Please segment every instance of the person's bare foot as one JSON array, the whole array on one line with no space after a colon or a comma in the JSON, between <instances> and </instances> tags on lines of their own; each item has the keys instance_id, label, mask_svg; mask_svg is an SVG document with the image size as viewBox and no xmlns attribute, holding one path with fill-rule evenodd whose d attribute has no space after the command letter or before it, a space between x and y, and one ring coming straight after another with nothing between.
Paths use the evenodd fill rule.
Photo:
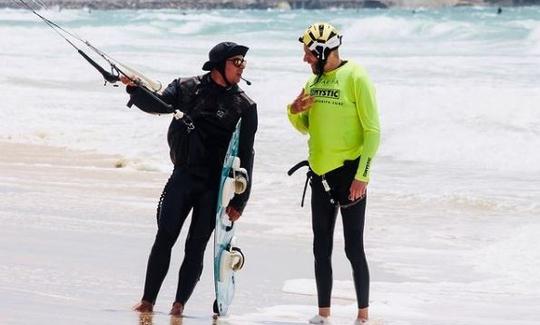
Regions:
<instances>
[{"instance_id":1,"label":"person's bare foot","mask_svg":"<svg viewBox=\"0 0 540 325\"><path fill-rule=\"evenodd\" d=\"M318 312L319 310L318 314L322 317L323 317L327 318L330 317L331 312L331 308L329 307L319 307Z\"/></svg>"},{"instance_id":2,"label":"person's bare foot","mask_svg":"<svg viewBox=\"0 0 540 325\"><path fill-rule=\"evenodd\" d=\"M308 321L309 324L315 324L328 325L332 324L330 321L329 317L325 317L318 314L317 314Z\"/></svg>"},{"instance_id":3,"label":"person's bare foot","mask_svg":"<svg viewBox=\"0 0 540 325\"><path fill-rule=\"evenodd\" d=\"M153 325L153 313L147 312L143 312L139 314L139 325Z\"/></svg>"},{"instance_id":4,"label":"person's bare foot","mask_svg":"<svg viewBox=\"0 0 540 325\"><path fill-rule=\"evenodd\" d=\"M171 316L180 317L182 316L184 307L180 302L174 302L171 309L170 313L169 313Z\"/></svg>"},{"instance_id":5,"label":"person's bare foot","mask_svg":"<svg viewBox=\"0 0 540 325\"><path fill-rule=\"evenodd\" d=\"M143 300L141 300L141 302L137 304L133 307L133 310L138 312L145 313L149 313L153 312L153 304L147 301Z\"/></svg>"},{"instance_id":6,"label":"person's bare foot","mask_svg":"<svg viewBox=\"0 0 540 325\"><path fill-rule=\"evenodd\" d=\"M361 325L364 324L368 324L368 308L360 308L362 309L358 309L357 318L355 322L355 325L357 324Z\"/></svg>"},{"instance_id":7,"label":"person's bare foot","mask_svg":"<svg viewBox=\"0 0 540 325\"><path fill-rule=\"evenodd\" d=\"M368 318L368 308L366 307L367 308L362 308L358 309L357 318L358 320L367 322Z\"/></svg>"}]
</instances>

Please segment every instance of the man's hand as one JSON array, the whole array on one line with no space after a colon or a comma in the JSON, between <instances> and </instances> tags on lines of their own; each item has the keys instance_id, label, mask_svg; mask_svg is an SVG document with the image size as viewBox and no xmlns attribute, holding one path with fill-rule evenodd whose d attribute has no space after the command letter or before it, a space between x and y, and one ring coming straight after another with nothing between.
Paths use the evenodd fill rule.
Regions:
<instances>
[{"instance_id":1,"label":"man's hand","mask_svg":"<svg viewBox=\"0 0 540 325\"><path fill-rule=\"evenodd\" d=\"M358 199L362 199L366 194L366 191L368 183L364 182L354 179L351 185L350 190L349 199L350 201L354 201Z\"/></svg>"},{"instance_id":2,"label":"man's hand","mask_svg":"<svg viewBox=\"0 0 540 325\"><path fill-rule=\"evenodd\" d=\"M136 86L136 83L135 83L130 79L123 75L120 76L120 81L127 86Z\"/></svg>"},{"instance_id":3,"label":"man's hand","mask_svg":"<svg viewBox=\"0 0 540 325\"><path fill-rule=\"evenodd\" d=\"M226 208L226 212L229 217L229 220L233 222L237 221L240 218L241 214L241 213L236 210L236 209L231 206L229 206Z\"/></svg>"},{"instance_id":4,"label":"man's hand","mask_svg":"<svg viewBox=\"0 0 540 325\"><path fill-rule=\"evenodd\" d=\"M296 114L304 112L310 109L310 108L314 101L314 97L304 93L305 92L303 88L301 92L298 96L293 102L291 105L291 113Z\"/></svg>"}]
</instances>

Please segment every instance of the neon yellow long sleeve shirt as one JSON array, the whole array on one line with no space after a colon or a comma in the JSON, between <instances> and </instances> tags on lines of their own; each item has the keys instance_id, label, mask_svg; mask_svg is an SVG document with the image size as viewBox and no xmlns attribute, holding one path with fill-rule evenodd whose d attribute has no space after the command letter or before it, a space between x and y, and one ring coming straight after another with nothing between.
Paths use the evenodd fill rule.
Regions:
<instances>
[{"instance_id":1,"label":"neon yellow long sleeve shirt","mask_svg":"<svg viewBox=\"0 0 540 325\"><path fill-rule=\"evenodd\" d=\"M290 122L297 130L304 134L309 134L309 161L311 169L317 174L321 175L340 167L347 160L353 160L361 156L355 178L361 181L368 182L371 162L379 146L380 134L379 116L376 101L374 88L369 79L365 70L359 64L349 61L336 69L323 74L319 81L314 85L315 74L308 80L304 88L306 93L314 97L314 102L310 109L305 112L296 114L291 113L291 105L287 109Z\"/></svg>"}]
</instances>

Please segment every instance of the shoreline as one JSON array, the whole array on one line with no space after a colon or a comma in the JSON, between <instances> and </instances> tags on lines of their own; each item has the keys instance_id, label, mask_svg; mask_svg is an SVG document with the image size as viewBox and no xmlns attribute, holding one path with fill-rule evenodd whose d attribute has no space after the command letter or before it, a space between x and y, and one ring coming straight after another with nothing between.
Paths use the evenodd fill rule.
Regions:
<instances>
[{"instance_id":1,"label":"shoreline","mask_svg":"<svg viewBox=\"0 0 540 325\"><path fill-rule=\"evenodd\" d=\"M81 193L81 198L85 198L89 188L94 187L97 191L92 195L103 196L112 196L139 197L144 200L153 201L159 194L168 174L163 172L157 171L138 170L125 163L125 159L120 155L104 154L93 151L79 150L46 144L20 142L3 139L0 142L0 150L3 154L0 160L0 184L7 186L11 184L16 187L21 184L30 185L45 189L45 193L52 189L62 192L69 191ZM3 182L7 176L7 183Z\"/></svg>"},{"instance_id":2,"label":"shoreline","mask_svg":"<svg viewBox=\"0 0 540 325\"><path fill-rule=\"evenodd\" d=\"M292 0L288 1L280 0L227 0L223 1L213 0L198 1L194 0L169 0L165 1L153 0L100 0L96 1L84 0L44 0L42 1L28 3L36 7L41 6L48 9L54 8L58 10L67 9L107 10L130 9L164 9L197 10L237 9L258 10L297 10L336 9L379 9L400 8L407 9L430 8L459 7L496 7L529 6L540 5L540 0L444 0L440 1L432 0L327 0ZM10 0L0 0L0 8L23 8L20 3Z\"/></svg>"}]
</instances>

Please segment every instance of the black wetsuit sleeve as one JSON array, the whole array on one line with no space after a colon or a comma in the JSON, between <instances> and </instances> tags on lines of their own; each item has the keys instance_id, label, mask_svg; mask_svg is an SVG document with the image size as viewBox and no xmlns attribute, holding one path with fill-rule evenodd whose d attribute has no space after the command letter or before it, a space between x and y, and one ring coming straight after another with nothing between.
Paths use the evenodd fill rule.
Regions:
<instances>
[{"instance_id":1,"label":"black wetsuit sleeve","mask_svg":"<svg viewBox=\"0 0 540 325\"><path fill-rule=\"evenodd\" d=\"M174 112L178 105L180 96L179 95L179 80L177 79L170 83L164 91L160 94L154 92L151 94L146 90L138 86L127 86L126 90L130 95L130 99L127 105L130 108L133 104L143 111L152 114L165 114ZM164 101L165 105L158 100ZM159 97L159 100L155 99Z\"/></svg>"},{"instance_id":2,"label":"black wetsuit sleeve","mask_svg":"<svg viewBox=\"0 0 540 325\"><path fill-rule=\"evenodd\" d=\"M256 104L253 104L242 117L242 121L240 133L239 146L239 157L241 161L241 167L247 170L249 179L247 188L245 192L239 195L235 195L233 199L231 200L230 205L235 208L238 212L242 213L246 205L249 198L251 189L253 182L253 165L255 152L253 148L255 135L258 125L257 109Z\"/></svg>"}]
</instances>

